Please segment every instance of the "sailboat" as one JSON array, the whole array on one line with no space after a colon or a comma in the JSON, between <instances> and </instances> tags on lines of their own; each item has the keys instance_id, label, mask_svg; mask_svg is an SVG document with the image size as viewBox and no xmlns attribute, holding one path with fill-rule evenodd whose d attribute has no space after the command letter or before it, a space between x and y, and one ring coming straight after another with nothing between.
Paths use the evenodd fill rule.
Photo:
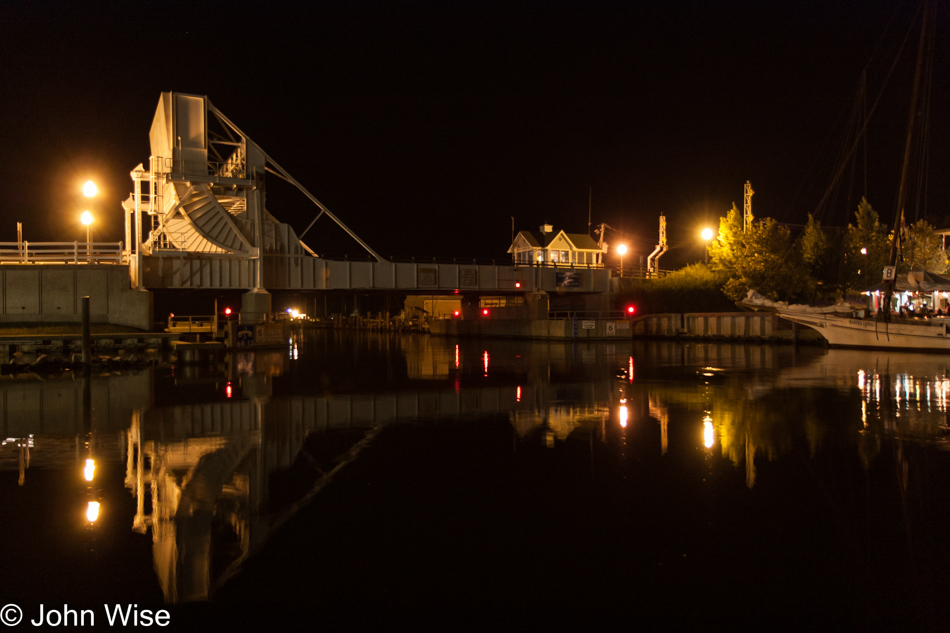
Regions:
<instances>
[{"instance_id":1,"label":"sailboat","mask_svg":"<svg viewBox=\"0 0 950 633\"><path fill-rule=\"evenodd\" d=\"M841 304L826 308L818 308L802 305L790 305L765 299L752 289L744 300L737 302L739 306L750 309L772 311L787 320L817 330L834 347L854 347L893 350L907 350L950 351L949 318L906 318L892 316L888 308L895 286L899 287L896 271L900 250L901 227L912 139L917 114L917 102L928 30L927 26L932 2L925 2L909 116L907 137L898 194L898 200L889 265L885 268L883 284L886 298L878 319L862 318L849 306ZM915 273L911 273L907 281L912 287L915 282Z\"/></svg>"}]
</instances>

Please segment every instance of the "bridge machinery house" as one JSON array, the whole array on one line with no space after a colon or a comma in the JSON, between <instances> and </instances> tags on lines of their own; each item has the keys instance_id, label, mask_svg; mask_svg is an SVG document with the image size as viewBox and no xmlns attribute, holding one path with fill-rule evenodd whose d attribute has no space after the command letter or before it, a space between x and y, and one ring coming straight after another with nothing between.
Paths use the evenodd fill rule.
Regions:
<instances>
[{"instance_id":1,"label":"bridge machinery house","mask_svg":"<svg viewBox=\"0 0 950 633\"><path fill-rule=\"evenodd\" d=\"M515 266L547 266L590 267L603 268L603 249L587 234L566 233L563 229L554 234L551 224L545 224L540 227L540 232L520 231L515 237L508 251L512 256Z\"/></svg>"}]
</instances>

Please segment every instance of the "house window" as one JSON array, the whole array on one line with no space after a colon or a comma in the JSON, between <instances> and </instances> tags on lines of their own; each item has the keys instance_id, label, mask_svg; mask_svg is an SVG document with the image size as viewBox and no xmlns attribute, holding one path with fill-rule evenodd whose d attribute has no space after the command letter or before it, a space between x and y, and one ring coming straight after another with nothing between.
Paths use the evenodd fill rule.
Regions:
<instances>
[{"instance_id":1,"label":"house window","mask_svg":"<svg viewBox=\"0 0 950 633\"><path fill-rule=\"evenodd\" d=\"M568 263L570 260L568 251L561 251L561 262L566 263Z\"/></svg>"}]
</instances>

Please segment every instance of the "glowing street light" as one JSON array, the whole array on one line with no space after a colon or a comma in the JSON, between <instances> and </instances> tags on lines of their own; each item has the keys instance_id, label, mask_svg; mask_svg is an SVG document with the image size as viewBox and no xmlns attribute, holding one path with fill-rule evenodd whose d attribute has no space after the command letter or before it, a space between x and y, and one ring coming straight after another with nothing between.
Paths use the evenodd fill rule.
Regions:
<instances>
[{"instance_id":1,"label":"glowing street light","mask_svg":"<svg viewBox=\"0 0 950 633\"><path fill-rule=\"evenodd\" d=\"M80 220L87 228L87 256L91 257L92 247L92 225L94 221L94 217L90 211L87 210L82 212Z\"/></svg>"},{"instance_id":2,"label":"glowing street light","mask_svg":"<svg viewBox=\"0 0 950 633\"><path fill-rule=\"evenodd\" d=\"M707 227L702 230L701 235L704 242L705 259L705 263L708 264L708 246L709 242L713 239L714 233L711 228Z\"/></svg>"},{"instance_id":3,"label":"glowing street light","mask_svg":"<svg viewBox=\"0 0 950 633\"><path fill-rule=\"evenodd\" d=\"M82 189L83 195L88 198L95 197L98 193L98 189L96 185L93 181L89 180L83 184Z\"/></svg>"},{"instance_id":4,"label":"glowing street light","mask_svg":"<svg viewBox=\"0 0 950 633\"><path fill-rule=\"evenodd\" d=\"M627 251L627 247L624 243L617 246L616 250L620 258L620 277L623 278L623 256Z\"/></svg>"}]
</instances>

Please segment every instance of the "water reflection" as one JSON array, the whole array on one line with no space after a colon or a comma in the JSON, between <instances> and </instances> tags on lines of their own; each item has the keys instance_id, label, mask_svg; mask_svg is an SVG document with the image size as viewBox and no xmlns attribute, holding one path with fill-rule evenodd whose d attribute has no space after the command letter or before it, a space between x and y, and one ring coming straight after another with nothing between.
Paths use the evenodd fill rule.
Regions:
<instances>
[{"instance_id":1,"label":"water reflection","mask_svg":"<svg viewBox=\"0 0 950 633\"><path fill-rule=\"evenodd\" d=\"M5 438L1 466L30 483L29 468L62 466L74 480L83 472L87 522L105 534L109 516L120 512L106 491L111 466L119 466L121 484L130 492L133 506L122 529L149 538L155 581L168 603L204 600L237 572L271 535L363 455L386 428L424 421L501 418L510 424L514 452L538 450L549 457L583 442L588 474L643 482L627 475L650 464L688 472L695 467L706 476L721 462L731 469L740 488L759 484L759 469L800 450L813 459L829 445L844 446L869 470L892 440L896 441L902 487L906 489L915 469L904 442L941 446L946 436L950 362L940 357L815 350L803 353L785 348L660 343L569 345L538 342L455 342L420 336L347 336L329 333L293 341L289 350L236 354L214 367L177 367L79 380L0 380L0 414Z\"/></svg>"}]
</instances>

